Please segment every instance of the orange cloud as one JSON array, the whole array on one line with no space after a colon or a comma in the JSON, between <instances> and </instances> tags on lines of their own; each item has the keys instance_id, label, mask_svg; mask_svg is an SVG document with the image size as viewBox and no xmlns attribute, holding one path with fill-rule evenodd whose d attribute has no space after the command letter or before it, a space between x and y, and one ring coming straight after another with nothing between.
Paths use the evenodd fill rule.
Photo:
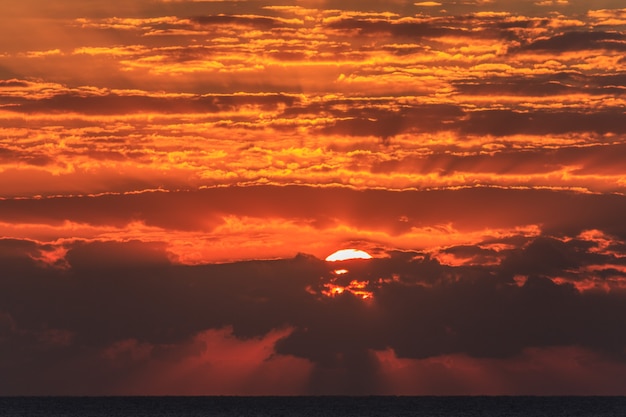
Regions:
<instances>
[{"instance_id":1,"label":"orange cloud","mask_svg":"<svg viewBox=\"0 0 626 417\"><path fill-rule=\"evenodd\" d=\"M443 3L428 1L424 2L420 2L414 3L415 6L428 7L432 7L441 6L442 4Z\"/></svg>"}]
</instances>

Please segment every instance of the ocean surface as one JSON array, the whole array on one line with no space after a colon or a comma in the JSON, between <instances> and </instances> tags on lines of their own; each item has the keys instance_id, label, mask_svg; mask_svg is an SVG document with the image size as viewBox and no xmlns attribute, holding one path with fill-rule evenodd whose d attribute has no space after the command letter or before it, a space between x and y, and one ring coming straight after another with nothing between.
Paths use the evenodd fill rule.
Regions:
<instances>
[{"instance_id":1,"label":"ocean surface","mask_svg":"<svg viewBox=\"0 0 626 417\"><path fill-rule=\"evenodd\" d=\"M0 397L0 416L31 417L41 416L94 417L138 416L163 417L203 417L207 416L226 417L300 417L361 416L394 417L409 416L432 417L487 417L498 416L515 417L556 416L569 417L626 417L626 397L377 397L332 397Z\"/></svg>"}]
</instances>

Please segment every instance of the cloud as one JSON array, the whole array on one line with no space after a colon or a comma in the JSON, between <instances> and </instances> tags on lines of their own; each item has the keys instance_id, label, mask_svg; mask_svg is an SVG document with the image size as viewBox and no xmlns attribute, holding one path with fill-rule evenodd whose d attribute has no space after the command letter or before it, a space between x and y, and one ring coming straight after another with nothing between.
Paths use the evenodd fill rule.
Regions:
<instances>
[{"instance_id":1,"label":"cloud","mask_svg":"<svg viewBox=\"0 0 626 417\"><path fill-rule=\"evenodd\" d=\"M28 82L15 79L10 79L12 80L0 80L0 87L4 88L19 87L28 87L29 83Z\"/></svg>"},{"instance_id":2,"label":"cloud","mask_svg":"<svg viewBox=\"0 0 626 417\"><path fill-rule=\"evenodd\" d=\"M232 16L218 15L216 16L199 16L192 19L193 22L203 25L223 24L248 25L258 27L264 29L268 29L274 27L277 22L273 19L261 16Z\"/></svg>"},{"instance_id":3,"label":"cloud","mask_svg":"<svg viewBox=\"0 0 626 417\"><path fill-rule=\"evenodd\" d=\"M385 140L404 132L415 131L427 131L436 129L449 124L462 115L462 110L454 106L448 105L420 105L410 108L406 108L395 111L391 111L379 109L355 108L349 110L342 114L337 114L338 119L334 124L323 129L322 132L328 134L340 134L352 136L366 136L375 135Z\"/></svg>"},{"instance_id":4,"label":"cloud","mask_svg":"<svg viewBox=\"0 0 626 417\"><path fill-rule=\"evenodd\" d=\"M17 199L0 201L3 221L18 223L28 221L60 223L68 219L81 223L125 225L134 220L143 220L149 225L182 229L200 230L216 225L210 221L211 213L266 218L273 216L299 218L341 218L365 225L369 217L371 226L385 227L385 222L394 222L403 215L423 224L443 224L452 221L465 225L513 226L521 224L557 224L570 217L573 223L584 221L586 227L591 223L619 226L611 222L616 218L596 218L593 212L615 215L624 204L620 195L597 195L545 190L523 190L491 188L481 188L454 190L411 191L357 190L336 187L326 188L287 186L253 187L214 188L192 192L157 192L122 195L108 195L89 197L71 197L40 199ZM579 202L580 212L564 216L554 216L572 200ZM491 215L482 209L485 204L500 217L489 221ZM455 204L465 201L467 213L456 211ZM541 205L529 212L522 209L531 202ZM406 229L419 224L409 222L401 225ZM389 204L371 203L387 200Z\"/></svg>"},{"instance_id":5,"label":"cloud","mask_svg":"<svg viewBox=\"0 0 626 417\"><path fill-rule=\"evenodd\" d=\"M558 52L592 50L622 51L626 49L626 35L619 32L597 31L578 31L574 32L568 32L560 34L544 39L538 39L522 47L522 50L533 51L541 51Z\"/></svg>"},{"instance_id":6,"label":"cloud","mask_svg":"<svg viewBox=\"0 0 626 417\"><path fill-rule=\"evenodd\" d=\"M459 93L477 96L512 95L539 97L581 94L598 95L608 94L613 95L622 95L626 90L622 88L624 75L620 74L599 74L591 76L578 72L568 71L547 74L533 75L512 75L506 78L493 76L487 76L478 82L474 79L460 80L454 82L455 87Z\"/></svg>"},{"instance_id":7,"label":"cloud","mask_svg":"<svg viewBox=\"0 0 626 417\"><path fill-rule=\"evenodd\" d=\"M17 150L3 147L0 147L0 163L5 163L3 164L18 162L30 165L37 166L41 166L46 165L52 162L52 160L48 155L35 153L36 152L21 152Z\"/></svg>"},{"instance_id":8,"label":"cloud","mask_svg":"<svg viewBox=\"0 0 626 417\"><path fill-rule=\"evenodd\" d=\"M541 1L537 1L535 4L538 6L566 6L570 3L569 2L568 0L545 0Z\"/></svg>"},{"instance_id":9,"label":"cloud","mask_svg":"<svg viewBox=\"0 0 626 417\"><path fill-rule=\"evenodd\" d=\"M383 364L383 374L386 379L395 382L389 392L399 392L405 395L439 395L443 392L447 395L482 395L486 392L496 395L543 395L547 392L557 395L584 394L593 391L600 391L608 395L618 394L623 391L621 376L624 371L622 363L616 363L597 356L593 351L577 348L555 348L536 348L528 349L511 360L469 358L462 355L447 355L435 358L419 360L399 359L391 351L379 352L378 356Z\"/></svg>"},{"instance_id":10,"label":"cloud","mask_svg":"<svg viewBox=\"0 0 626 417\"><path fill-rule=\"evenodd\" d=\"M420 2L414 3L415 6L426 7L433 7L440 6L443 4L438 2L426 1L428 2Z\"/></svg>"},{"instance_id":11,"label":"cloud","mask_svg":"<svg viewBox=\"0 0 626 417\"><path fill-rule=\"evenodd\" d=\"M332 270L337 267L312 256L300 255L290 259L176 267L166 262L162 250L143 243L78 243L68 249L69 270L54 269L15 254L7 254L0 262L5 273L0 281L3 337L0 348L9 353L0 364L8 385L2 385L2 392L27 392L21 382L45 373L55 377L56 362L73 368L59 393L82 393L76 359L82 356L82 367L103 377L98 384L87 388L100 393L117 393L116 381L124 381L125 392L141 393L168 392L173 387L165 381L146 382L152 373L177 374L188 384L174 393L246 392L260 386L252 380L246 391L241 384L253 369L265 369L254 378L271 382L278 391L289 389L273 377L285 371L293 381L300 381L301 393L378 393L390 388L381 376L387 372L383 352L393 352L394 360L434 360L451 355L490 361L516 360L536 348L539 353L554 348L579 347L606 361L622 361L626 339L618 336L626 322L621 286L611 286L607 290L580 289L559 277L570 277L572 280L596 279L610 281L586 267L610 262L625 266L622 252L617 255L602 249L598 240L586 240L585 235L567 238L543 237L505 240L496 253L501 261L468 265L446 266L424 252L388 253L386 258L346 261L348 272L339 279L364 281L373 298L364 300L348 292L331 296L323 295L323 287L337 279ZM241 351L241 358L229 365L228 352ZM145 253L160 254L161 261L155 265ZM195 367L206 367L206 377L190 372ZM220 374L227 383L222 390L215 383ZM92 262L96 252L109 263ZM446 252L461 254L452 247ZM497 248L497 241L485 242Z\"/></svg>"},{"instance_id":12,"label":"cloud","mask_svg":"<svg viewBox=\"0 0 626 417\"><path fill-rule=\"evenodd\" d=\"M538 111L531 113L527 113L505 110L489 110L470 113L469 118L462 128L465 132L475 134L489 134L499 136L519 134L526 134L539 135L552 133L556 134L580 131L603 133L611 132L620 134L625 133L621 121L624 113L618 109L608 109L604 111L590 114L567 111L557 111L553 112L543 111Z\"/></svg>"},{"instance_id":13,"label":"cloud","mask_svg":"<svg viewBox=\"0 0 626 417\"><path fill-rule=\"evenodd\" d=\"M449 28L436 25L426 22L403 22L394 22L379 20L369 20L354 18L345 18L329 24L329 28L352 31L351 30L357 31L359 35L364 35L387 34L397 37L434 37L459 34L464 34L463 30L459 28Z\"/></svg>"},{"instance_id":14,"label":"cloud","mask_svg":"<svg viewBox=\"0 0 626 417\"><path fill-rule=\"evenodd\" d=\"M235 110L238 106L257 105L264 108L287 103L292 104L297 101L297 97L278 94L243 95L213 95L172 97L155 95L116 94L112 92L99 95L74 93L64 94L58 94L48 98L43 98L37 101L16 99L16 105L10 109L17 112L32 113L74 113L108 115L112 114L157 113L165 114L172 113L205 113Z\"/></svg>"},{"instance_id":15,"label":"cloud","mask_svg":"<svg viewBox=\"0 0 626 417\"><path fill-rule=\"evenodd\" d=\"M619 27L626 24L626 9L613 8L615 9L612 9L589 10L587 14L592 20L595 24L600 25L611 26L615 26Z\"/></svg>"}]
</instances>

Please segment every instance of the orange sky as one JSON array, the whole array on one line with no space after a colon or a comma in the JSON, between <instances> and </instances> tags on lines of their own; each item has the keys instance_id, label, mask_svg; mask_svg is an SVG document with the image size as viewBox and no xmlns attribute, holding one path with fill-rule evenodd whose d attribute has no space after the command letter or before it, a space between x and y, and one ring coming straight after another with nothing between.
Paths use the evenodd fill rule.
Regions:
<instances>
[{"instance_id":1,"label":"orange sky","mask_svg":"<svg viewBox=\"0 0 626 417\"><path fill-rule=\"evenodd\" d=\"M398 0L255 0L64 0L53 2L23 0L5 5L0 20L0 342L1 394L307 394L311 393L462 394L626 394L626 341L617 329L626 324L626 110L626 10L621 0L481 0L422 2ZM322 259L342 247L365 250L375 258L345 268L324 263ZM416 305L436 299L430 310ZM536 384L553 374L553 384Z\"/></svg>"}]
</instances>

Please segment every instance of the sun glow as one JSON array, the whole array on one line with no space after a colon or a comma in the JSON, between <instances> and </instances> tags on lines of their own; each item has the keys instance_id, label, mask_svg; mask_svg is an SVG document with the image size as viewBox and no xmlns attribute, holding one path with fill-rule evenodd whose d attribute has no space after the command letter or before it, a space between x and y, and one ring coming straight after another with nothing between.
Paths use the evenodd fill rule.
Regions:
<instances>
[{"instance_id":1,"label":"sun glow","mask_svg":"<svg viewBox=\"0 0 626 417\"><path fill-rule=\"evenodd\" d=\"M332 297L340 295L347 291L348 292L364 300L373 298L373 293L367 290L368 282L364 281L352 280L348 285L344 286L333 283L328 283L324 285L324 289L322 292L322 294L328 297Z\"/></svg>"},{"instance_id":2,"label":"sun glow","mask_svg":"<svg viewBox=\"0 0 626 417\"><path fill-rule=\"evenodd\" d=\"M355 259L370 259L373 257L365 251L354 249L342 249L344 250L339 250L328 256L325 260L331 262L348 260Z\"/></svg>"}]
</instances>

